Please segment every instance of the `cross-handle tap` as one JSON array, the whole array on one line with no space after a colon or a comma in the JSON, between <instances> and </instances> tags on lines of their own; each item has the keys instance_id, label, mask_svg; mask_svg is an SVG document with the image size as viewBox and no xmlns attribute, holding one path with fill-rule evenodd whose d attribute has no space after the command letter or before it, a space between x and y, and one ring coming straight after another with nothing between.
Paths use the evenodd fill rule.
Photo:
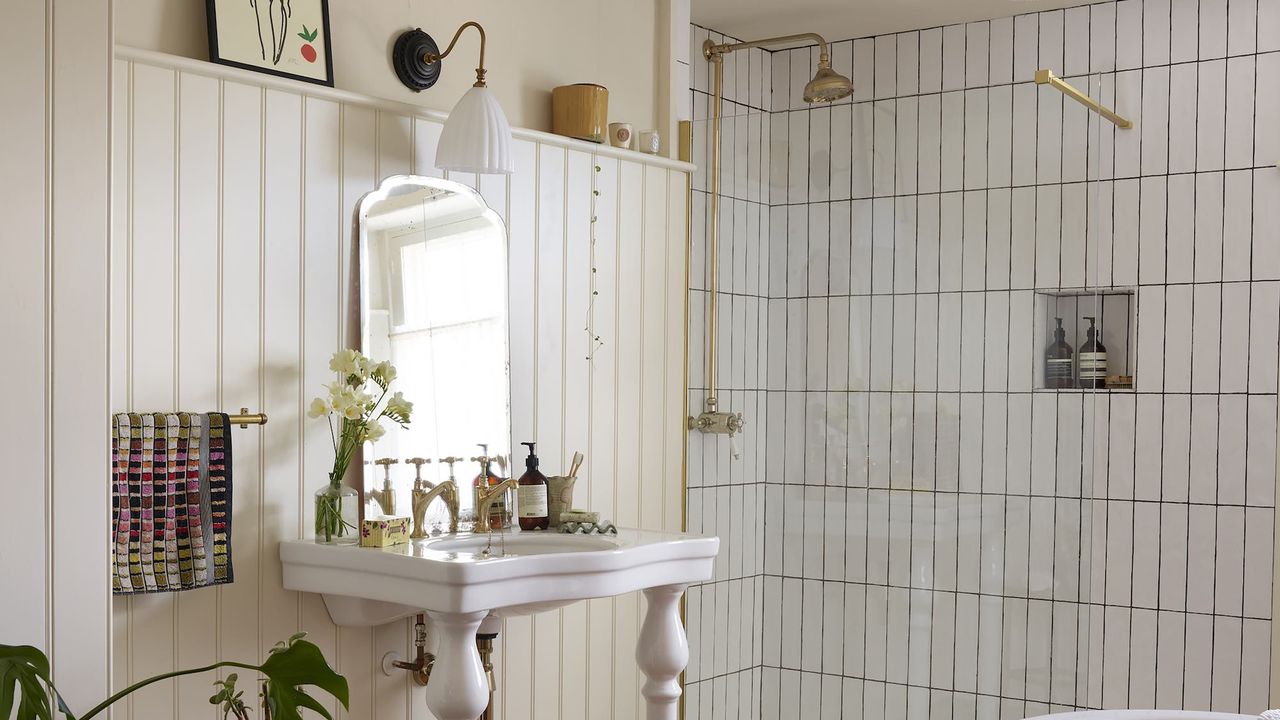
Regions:
<instances>
[{"instance_id":1,"label":"cross-handle tap","mask_svg":"<svg viewBox=\"0 0 1280 720\"><path fill-rule=\"evenodd\" d=\"M437 498L441 498L445 502L450 518L450 533L456 534L458 530L459 510L459 504L457 487L455 482L451 480L446 480L429 489L414 488L412 501L414 526L410 536L413 540L427 537L424 525L424 519L425 513L431 502Z\"/></svg>"},{"instance_id":2,"label":"cross-handle tap","mask_svg":"<svg viewBox=\"0 0 1280 720\"><path fill-rule=\"evenodd\" d=\"M414 490L434 488L434 484L429 481L424 480L421 476L421 465L433 463L431 459L418 457L404 459L406 463L415 465L415 475Z\"/></svg>"},{"instance_id":3,"label":"cross-handle tap","mask_svg":"<svg viewBox=\"0 0 1280 720\"><path fill-rule=\"evenodd\" d=\"M509 478L497 484L476 489L476 517L473 531L487 533L492 531L490 520L490 511L493 504L507 492L517 487L517 479Z\"/></svg>"},{"instance_id":4,"label":"cross-handle tap","mask_svg":"<svg viewBox=\"0 0 1280 720\"><path fill-rule=\"evenodd\" d=\"M449 480L455 480L454 471L454 465L458 462L462 462L465 458L458 456L447 456L449 457L438 458L439 462L447 464L449 467Z\"/></svg>"},{"instance_id":5,"label":"cross-handle tap","mask_svg":"<svg viewBox=\"0 0 1280 720\"><path fill-rule=\"evenodd\" d=\"M382 509L384 515L394 515L396 507L394 490L391 483L390 474L390 466L399 463L399 459L391 458L381 458L374 461L376 465L382 466L384 470L384 481L382 489L373 491L371 495Z\"/></svg>"}]
</instances>

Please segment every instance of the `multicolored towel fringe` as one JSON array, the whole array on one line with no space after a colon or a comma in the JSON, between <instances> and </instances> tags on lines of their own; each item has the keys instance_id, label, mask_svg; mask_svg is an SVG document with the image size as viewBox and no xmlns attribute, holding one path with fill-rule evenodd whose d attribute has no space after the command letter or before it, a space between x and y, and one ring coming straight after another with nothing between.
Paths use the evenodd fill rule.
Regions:
<instances>
[{"instance_id":1,"label":"multicolored towel fringe","mask_svg":"<svg viewBox=\"0 0 1280 720\"><path fill-rule=\"evenodd\" d=\"M113 418L113 500L112 511L114 556L113 593L120 594L178 591L232 582L231 543L231 445L228 415L220 413L120 413Z\"/></svg>"}]
</instances>

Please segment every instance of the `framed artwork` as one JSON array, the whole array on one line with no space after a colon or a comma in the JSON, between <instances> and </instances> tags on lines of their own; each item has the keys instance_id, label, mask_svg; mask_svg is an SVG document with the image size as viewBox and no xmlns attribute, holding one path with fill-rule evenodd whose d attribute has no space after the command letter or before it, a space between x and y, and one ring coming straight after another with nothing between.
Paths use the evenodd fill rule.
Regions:
<instances>
[{"instance_id":1,"label":"framed artwork","mask_svg":"<svg viewBox=\"0 0 1280 720\"><path fill-rule=\"evenodd\" d=\"M206 0L210 58L212 62L333 87L331 41L327 0Z\"/></svg>"}]
</instances>

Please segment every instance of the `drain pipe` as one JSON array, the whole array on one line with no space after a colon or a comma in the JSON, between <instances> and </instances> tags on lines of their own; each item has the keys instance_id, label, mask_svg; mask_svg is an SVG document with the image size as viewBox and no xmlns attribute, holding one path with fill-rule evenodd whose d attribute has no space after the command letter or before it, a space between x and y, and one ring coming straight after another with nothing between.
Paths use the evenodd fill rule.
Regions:
<instances>
[{"instance_id":1,"label":"drain pipe","mask_svg":"<svg viewBox=\"0 0 1280 720\"><path fill-rule=\"evenodd\" d=\"M420 613L415 617L414 634L415 658L411 661L401 660L398 652L387 652L382 659L382 670L385 675L390 676L394 675L396 669L408 671L414 683L420 687L428 684L435 660L435 656L427 650L427 636L425 614ZM476 643L488 685L489 700L481 720L494 720L494 695L496 691L496 681L493 670L492 657L494 642L498 635L499 619L490 614L482 623L476 634Z\"/></svg>"}]
</instances>

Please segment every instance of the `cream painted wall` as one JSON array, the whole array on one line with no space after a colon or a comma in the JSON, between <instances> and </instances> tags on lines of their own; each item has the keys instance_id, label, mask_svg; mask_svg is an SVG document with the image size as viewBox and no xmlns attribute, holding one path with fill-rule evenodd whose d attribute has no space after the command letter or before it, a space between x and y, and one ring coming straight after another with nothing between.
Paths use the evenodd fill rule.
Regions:
<instances>
[{"instance_id":1,"label":"cream painted wall","mask_svg":"<svg viewBox=\"0 0 1280 720\"><path fill-rule=\"evenodd\" d=\"M352 264L351 220L357 201L387 175L431 174L440 116L415 114L410 107L175 57L119 49L116 72L112 318L111 410L260 408L271 417L267 426L234 431L234 583L216 588L115 599L113 681L117 688L159 672L226 659L260 658L280 638L304 629L352 684L352 719L428 718L421 688L381 674L376 662L390 649L409 655L410 627L405 621L372 628L335 628L318 596L283 590L277 542L309 534L313 491L322 484L332 456L324 424L305 418L305 404L331 377L326 360L343 342ZM675 530L682 526L681 488L684 404L687 165L532 132L516 131L516 173L510 176L449 175L477 188L508 224L510 243L512 430L517 440L536 440L546 468L563 468L576 449L587 457L578 500L627 526ZM633 659L643 603L632 594L505 621L495 660L499 719L639 718L639 674ZM193 677L150 686L119 709L116 718L210 717L208 677ZM587 315L604 342L587 363ZM596 216L596 298L590 294L592 216Z\"/></svg>"},{"instance_id":2,"label":"cream painted wall","mask_svg":"<svg viewBox=\"0 0 1280 720\"><path fill-rule=\"evenodd\" d=\"M682 18L673 25L658 9L663 0L494 0L479 3L462 0L330 0L336 88L447 111L473 81L479 36L469 30L448 60L438 86L417 94L400 84L389 64L390 49L400 31L420 26L444 46L463 21L476 20L485 26L488 37L486 61L489 82L514 126L550 130L550 88L572 82L595 82L610 88L610 120L632 122L640 129L659 126L659 93L666 92L658 78L667 71L665 38L673 26L687 24L687 7ZM118 44L203 60L208 57L204 0L129 0L116 4Z\"/></svg>"}]
</instances>

